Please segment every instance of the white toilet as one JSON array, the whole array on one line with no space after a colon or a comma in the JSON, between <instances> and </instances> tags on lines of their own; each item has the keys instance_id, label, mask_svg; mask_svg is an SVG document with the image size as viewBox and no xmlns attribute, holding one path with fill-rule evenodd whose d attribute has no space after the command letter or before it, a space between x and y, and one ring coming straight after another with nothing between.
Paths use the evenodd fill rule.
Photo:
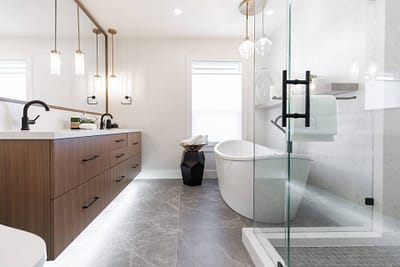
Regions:
<instances>
[{"instance_id":1,"label":"white toilet","mask_svg":"<svg viewBox=\"0 0 400 267\"><path fill-rule=\"evenodd\" d=\"M5 226L0 224L0 266L27 267L42 267L47 259L46 245L43 239L36 235L28 232Z\"/></svg>"}]
</instances>

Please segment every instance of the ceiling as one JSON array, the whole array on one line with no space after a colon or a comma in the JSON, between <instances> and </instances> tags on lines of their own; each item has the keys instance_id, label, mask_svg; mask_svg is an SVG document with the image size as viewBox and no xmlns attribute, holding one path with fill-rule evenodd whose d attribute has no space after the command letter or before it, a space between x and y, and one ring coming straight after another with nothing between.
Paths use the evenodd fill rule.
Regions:
<instances>
[{"instance_id":1,"label":"ceiling","mask_svg":"<svg viewBox=\"0 0 400 267\"><path fill-rule=\"evenodd\" d=\"M144 0L81 0L82 2L100 23L100 24L118 29L120 37L143 38L237 38L242 36L244 32L244 16L239 13L238 8L240 2L237 0ZM179 16L175 15L173 11L176 8L180 8L184 12Z\"/></svg>"},{"instance_id":2,"label":"ceiling","mask_svg":"<svg viewBox=\"0 0 400 267\"><path fill-rule=\"evenodd\" d=\"M239 11L240 0L114 0L80 0L93 16L105 29L114 28L118 30L118 37L159 39L157 38L192 39L208 38L217 39L242 39L245 34L245 17ZM0 36L54 36L54 0L0 0ZM73 0L58 0L59 10L58 36L76 36L76 6ZM280 0L267 0L267 10L275 9L275 15L265 19L269 29L276 26L278 18L285 18L285 13L277 15L279 10L284 11L286 1ZM92 35L93 24L82 14L81 19L81 35ZM179 16L174 14L174 8L180 8L184 12Z\"/></svg>"},{"instance_id":3,"label":"ceiling","mask_svg":"<svg viewBox=\"0 0 400 267\"><path fill-rule=\"evenodd\" d=\"M54 0L0 0L0 36L9 36L20 37L33 36L46 37L54 35ZM76 10L76 6L73 0L58 0L58 37L67 37L76 36L77 29ZM80 20L81 32L82 35L93 36L92 29L95 27L87 17L81 12Z\"/></svg>"},{"instance_id":4,"label":"ceiling","mask_svg":"<svg viewBox=\"0 0 400 267\"><path fill-rule=\"evenodd\" d=\"M81 0L82 2L100 23L105 27L110 27L118 29L119 37L140 38L219 38L243 38L245 31L245 17L238 10L241 0L139 0ZM176 8L180 8L184 12L179 16L175 15L173 11ZM281 0L275 0L278 2L285 2Z\"/></svg>"}]
</instances>

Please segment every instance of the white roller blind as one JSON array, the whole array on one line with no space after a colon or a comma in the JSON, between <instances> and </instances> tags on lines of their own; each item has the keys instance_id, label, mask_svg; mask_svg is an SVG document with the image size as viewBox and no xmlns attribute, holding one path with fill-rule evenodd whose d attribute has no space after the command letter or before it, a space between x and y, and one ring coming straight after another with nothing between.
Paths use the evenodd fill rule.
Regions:
<instances>
[{"instance_id":1,"label":"white roller blind","mask_svg":"<svg viewBox=\"0 0 400 267\"><path fill-rule=\"evenodd\" d=\"M25 59L0 59L0 97L11 98L21 100L27 100L27 63Z\"/></svg>"},{"instance_id":2,"label":"white roller blind","mask_svg":"<svg viewBox=\"0 0 400 267\"><path fill-rule=\"evenodd\" d=\"M237 61L192 61L192 135L207 134L210 142L219 142L224 140L237 139L241 139L242 135L242 77L241 62Z\"/></svg>"}]
</instances>

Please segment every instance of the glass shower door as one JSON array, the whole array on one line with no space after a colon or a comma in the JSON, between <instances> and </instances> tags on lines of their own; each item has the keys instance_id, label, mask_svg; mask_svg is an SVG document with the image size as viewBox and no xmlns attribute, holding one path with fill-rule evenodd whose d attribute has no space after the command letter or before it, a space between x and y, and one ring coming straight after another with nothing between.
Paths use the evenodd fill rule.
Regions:
<instances>
[{"instance_id":1,"label":"glass shower door","mask_svg":"<svg viewBox=\"0 0 400 267\"><path fill-rule=\"evenodd\" d=\"M285 1L277 0L262 1L256 0L256 6L264 6L262 10L258 10L254 16L254 42L255 46L254 57L254 139L254 166L253 197L254 233L275 265L279 263L284 266L288 260L287 253L277 253L276 248L287 250L288 246L287 194L288 168L286 129L281 127L281 74L283 69L287 69L287 32L286 28L287 8ZM280 24L284 28L276 28ZM271 242L271 237L277 237Z\"/></svg>"},{"instance_id":2,"label":"glass shower door","mask_svg":"<svg viewBox=\"0 0 400 267\"><path fill-rule=\"evenodd\" d=\"M254 204L255 234L271 258L289 267L293 260L293 255L307 255L307 248L330 248L334 243L338 248L365 242L357 237L373 231L374 179L374 149L376 145L376 112L368 106L368 83L378 77L382 56L379 52L376 13L378 8L374 0L291 0L285 1L271 0L266 2L263 19L262 13L255 15L255 42L265 34L272 42L271 50L263 55L255 48L255 91L254 139L255 147L254 176ZM307 257L297 257L297 263L306 266Z\"/></svg>"},{"instance_id":3,"label":"glass shower door","mask_svg":"<svg viewBox=\"0 0 400 267\"><path fill-rule=\"evenodd\" d=\"M373 1L363 0L350 1L344 0L289 0L288 11L288 49L287 96L287 141L290 148L289 156L287 207L288 216L287 259L287 265L295 264L318 264L325 267L328 263L323 261L318 262L318 257L329 257L333 247L343 247L361 244L363 234L372 231L374 201L373 197L374 113L365 108L365 82L376 74L375 66L377 55L372 55L373 51L371 45L377 36L371 36L371 27L374 23L370 16ZM303 255L309 255L308 260Z\"/></svg>"}]
</instances>

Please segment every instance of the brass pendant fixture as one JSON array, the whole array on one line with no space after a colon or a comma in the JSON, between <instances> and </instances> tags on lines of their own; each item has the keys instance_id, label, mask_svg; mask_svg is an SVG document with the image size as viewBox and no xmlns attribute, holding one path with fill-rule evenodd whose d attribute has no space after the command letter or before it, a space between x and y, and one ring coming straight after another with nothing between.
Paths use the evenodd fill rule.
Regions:
<instances>
[{"instance_id":1,"label":"brass pendant fixture","mask_svg":"<svg viewBox=\"0 0 400 267\"><path fill-rule=\"evenodd\" d=\"M115 36L117 33L118 32L114 29L111 28L107 30L111 35L111 73L110 77L111 79L115 79L116 78L115 71Z\"/></svg>"},{"instance_id":2,"label":"brass pendant fixture","mask_svg":"<svg viewBox=\"0 0 400 267\"><path fill-rule=\"evenodd\" d=\"M93 32L96 36L95 43L95 73L93 77L93 94L87 98L87 104L92 105L94 105L98 103L96 99L96 93L101 87L101 76L99 73L99 34L101 34L100 30L94 27Z\"/></svg>"}]
</instances>

